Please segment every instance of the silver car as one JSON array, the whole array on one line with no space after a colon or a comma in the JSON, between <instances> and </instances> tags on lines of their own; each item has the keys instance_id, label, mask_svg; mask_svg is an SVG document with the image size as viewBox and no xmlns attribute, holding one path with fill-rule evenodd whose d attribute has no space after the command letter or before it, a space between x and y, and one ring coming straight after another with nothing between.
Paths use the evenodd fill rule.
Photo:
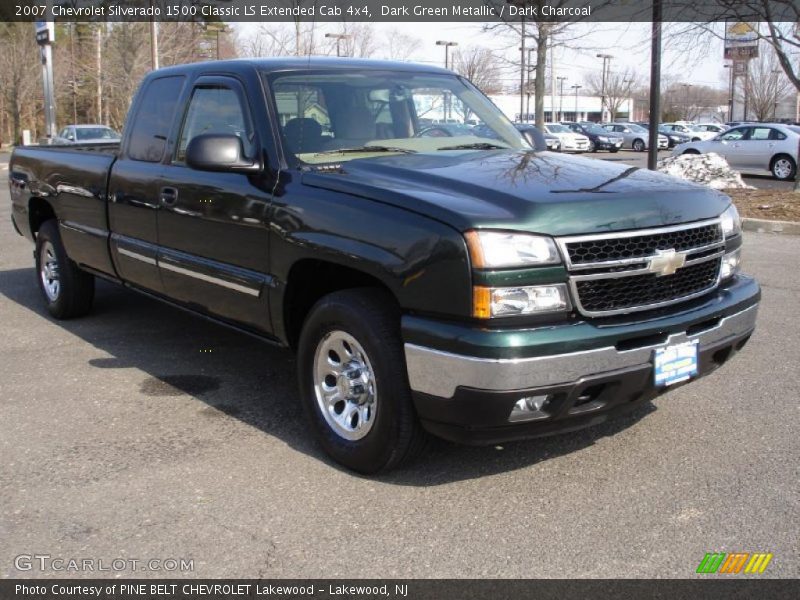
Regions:
<instances>
[{"instance_id":1,"label":"silver car","mask_svg":"<svg viewBox=\"0 0 800 600\"><path fill-rule=\"evenodd\" d=\"M63 128L55 139L55 144L90 144L119 143L121 139L120 134L108 126L97 124L80 124L78 125L68 125Z\"/></svg>"},{"instance_id":2,"label":"silver car","mask_svg":"<svg viewBox=\"0 0 800 600\"><path fill-rule=\"evenodd\" d=\"M716 153L724 157L733 169L756 173L770 172L777 180L794 180L798 162L798 143L800 139L800 127L777 124L750 124L731 128L710 140L680 144L674 148L672 155Z\"/></svg>"},{"instance_id":3,"label":"silver car","mask_svg":"<svg viewBox=\"0 0 800 600\"><path fill-rule=\"evenodd\" d=\"M624 139L622 147L632 149L640 153L648 148L649 140L649 130L643 126L633 123L610 123L603 125L603 127L622 136ZM667 137L659 133L658 138L658 149L667 149L669 146L669 141Z\"/></svg>"}]
</instances>

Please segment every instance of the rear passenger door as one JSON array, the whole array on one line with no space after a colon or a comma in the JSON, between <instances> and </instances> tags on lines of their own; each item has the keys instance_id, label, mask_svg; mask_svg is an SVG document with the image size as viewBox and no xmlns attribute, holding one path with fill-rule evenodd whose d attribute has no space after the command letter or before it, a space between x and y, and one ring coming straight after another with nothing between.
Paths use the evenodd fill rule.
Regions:
<instances>
[{"instance_id":1,"label":"rear passenger door","mask_svg":"<svg viewBox=\"0 0 800 600\"><path fill-rule=\"evenodd\" d=\"M112 167L109 184L108 212L111 235L110 243L112 259L118 273L123 280L155 292L164 292L157 263L158 240L157 219L160 206L159 193L164 168L162 162L166 154L177 106L185 83L185 76L156 77L146 83L129 116L129 128L119 157Z\"/></svg>"},{"instance_id":2,"label":"rear passenger door","mask_svg":"<svg viewBox=\"0 0 800 600\"><path fill-rule=\"evenodd\" d=\"M241 138L246 157L258 160L258 142L252 116L253 112L243 85L233 76L203 76L195 81L179 123L175 151L165 167L159 190L161 201L158 223L159 261L167 295L192 307L262 330L270 330L266 290L272 280L269 274L269 241L268 214L274 181L265 172L255 174L201 171L189 168L185 162L186 147L195 136L212 133L233 134Z\"/></svg>"}]
</instances>

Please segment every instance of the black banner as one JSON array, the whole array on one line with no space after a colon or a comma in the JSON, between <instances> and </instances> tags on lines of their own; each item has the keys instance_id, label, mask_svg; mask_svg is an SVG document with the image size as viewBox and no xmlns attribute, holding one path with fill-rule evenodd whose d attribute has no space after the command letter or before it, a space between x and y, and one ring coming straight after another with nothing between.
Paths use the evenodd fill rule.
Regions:
<instances>
[{"instance_id":1,"label":"black banner","mask_svg":"<svg viewBox=\"0 0 800 600\"><path fill-rule=\"evenodd\" d=\"M0 580L0 597L4 600L228 600L281 600L314 598L320 600L505 600L531 599L542 600L598 600L603 598L685 600L733 600L757 598L764 600L796 598L797 580L769 580L737 578L733 576L677 580L367 580L117 580Z\"/></svg>"},{"instance_id":2,"label":"black banner","mask_svg":"<svg viewBox=\"0 0 800 600\"><path fill-rule=\"evenodd\" d=\"M572 22L576 21L607 22L651 21L653 12L653 0L3 0L0 10L0 21L40 21L44 20L69 21L207 21L248 22L266 21L371 22L482 22L503 21ZM661 0L663 21L717 21L729 19L745 19L796 22L800 16L799 0Z\"/></svg>"}]
</instances>

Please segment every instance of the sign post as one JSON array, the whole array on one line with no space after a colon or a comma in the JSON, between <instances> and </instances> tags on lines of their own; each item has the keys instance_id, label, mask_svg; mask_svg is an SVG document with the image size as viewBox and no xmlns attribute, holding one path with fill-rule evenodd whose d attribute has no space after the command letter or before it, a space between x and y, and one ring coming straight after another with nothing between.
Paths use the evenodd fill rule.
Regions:
<instances>
[{"instance_id":1,"label":"sign post","mask_svg":"<svg viewBox=\"0 0 800 600\"><path fill-rule=\"evenodd\" d=\"M56 136L55 96L54 91L52 60L52 43L55 38L55 27L53 21L37 21L35 24L35 31L37 43L39 46L42 65L44 100L45 126L45 134L50 144Z\"/></svg>"}]
</instances>

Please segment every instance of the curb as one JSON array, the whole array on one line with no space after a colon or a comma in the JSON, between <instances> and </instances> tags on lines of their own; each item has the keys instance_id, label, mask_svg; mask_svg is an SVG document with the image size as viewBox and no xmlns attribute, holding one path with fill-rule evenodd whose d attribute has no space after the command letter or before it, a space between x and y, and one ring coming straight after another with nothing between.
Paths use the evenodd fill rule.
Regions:
<instances>
[{"instance_id":1,"label":"curb","mask_svg":"<svg viewBox=\"0 0 800 600\"><path fill-rule=\"evenodd\" d=\"M749 218L742 218L743 230L761 233L772 233L792 235L800 235L800 222L769 220Z\"/></svg>"}]
</instances>

